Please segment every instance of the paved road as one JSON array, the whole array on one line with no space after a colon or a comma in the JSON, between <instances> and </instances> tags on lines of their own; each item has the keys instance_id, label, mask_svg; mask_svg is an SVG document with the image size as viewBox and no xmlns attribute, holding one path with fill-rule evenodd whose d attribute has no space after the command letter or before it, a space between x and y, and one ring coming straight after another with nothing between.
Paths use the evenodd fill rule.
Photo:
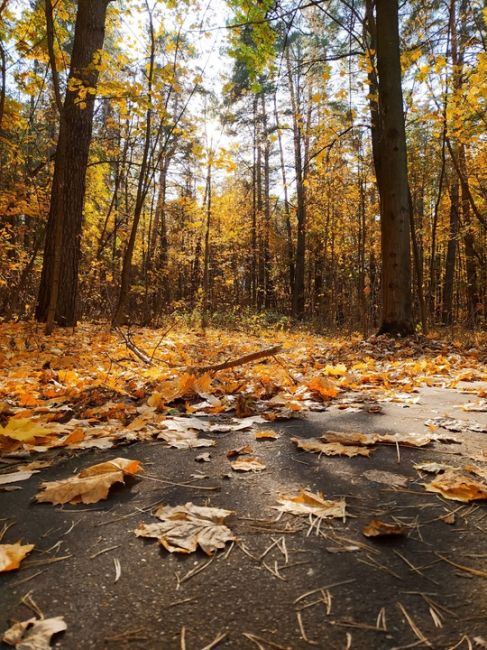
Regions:
<instances>
[{"instance_id":1,"label":"paved road","mask_svg":"<svg viewBox=\"0 0 487 650\"><path fill-rule=\"evenodd\" d=\"M486 571L486 506L456 503L425 492L413 464L424 459L458 464L487 450L487 433L461 433L462 444L435 443L433 447L418 449L401 448L399 463L396 447L381 447L369 458L325 458L297 450L290 440L291 436L313 437L327 430L374 432L425 432L424 419L446 415L487 425L487 413L467 413L455 407L474 398L455 390L423 389L418 404L385 403L383 414L332 409L303 418L270 425L282 434L277 441L256 442L251 431L217 434L210 462L200 464L193 459L204 450L171 450L158 443L141 443L107 452L91 452L65 459L22 484L22 490L0 494L1 518L14 523L2 541L35 543L36 549L17 571L0 576L0 629L5 631L10 620L24 620L33 614L20 600L29 593L46 617L64 615L69 629L54 644L67 650L113 648L141 650L200 650L211 645L221 632L226 635L217 648L258 648L258 639L262 648L306 648L375 650L405 647L466 648L477 637L487 638L487 580L449 563ZM136 538L132 530L140 523L154 521L149 506L160 501L173 505L189 502L232 509L235 513L227 522L240 541L210 561L200 552L186 556L169 555L154 541ZM118 456L141 459L148 474L177 484L187 481L206 490L143 479L126 488L115 489L108 500L92 506L56 506L31 502L41 480L64 479L82 467ZM321 491L329 498L345 497L349 514L345 523L333 519L307 535L308 521L287 515L276 521L275 500L278 493L295 493L302 487ZM230 472L226 451L250 443L268 466L264 472L244 475ZM379 542L362 537L361 528L372 518L401 522L409 528L409 535ZM362 473L373 468L409 477L406 489L369 481ZM455 511L456 523L450 526L438 517ZM199 480L191 476L199 471L209 477ZM122 572L115 583L117 560Z\"/></svg>"}]
</instances>

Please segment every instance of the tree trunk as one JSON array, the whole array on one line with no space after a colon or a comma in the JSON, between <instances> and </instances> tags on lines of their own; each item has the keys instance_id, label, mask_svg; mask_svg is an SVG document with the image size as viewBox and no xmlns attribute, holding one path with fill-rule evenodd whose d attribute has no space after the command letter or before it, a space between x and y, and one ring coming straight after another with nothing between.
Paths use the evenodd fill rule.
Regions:
<instances>
[{"instance_id":1,"label":"tree trunk","mask_svg":"<svg viewBox=\"0 0 487 650\"><path fill-rule=\"evenodd\" d=\"M382 265L382 320L379 333L389 333L395 335L408 335L414 332L411 310L410 202L409 198L406 142L401 77L398 19L398 0L376 0L377 57L380 122L379 141L379 156L375 159L378 185L380 197Z\"/></svg>"},{"instance_id":2,"label":"tree trunk","mask_svg":"<svg viewBox=\"0 0 487 650\"><path fill-rule=\"evenodd\" d=\"M450 190L450 214L449 235L445 268L445 276L443 288L442 320L443 324L448 325L452 324L453 288L457 247L458 230L459 220L459 195L458 178L453 178Z\"/></svg>"},{"instance_id":3,"label":"tree trunk","mask_svg":"<svg viewBox=\"0 0 487 650\"><path fill-rule=\"evenodd\" d=\"M87 165L92 132L92 121L96 96L90 92L83 96L86 89L96 88L98 77L99 52L103 47L107 6L110 0L85 0L78 5L69 80L76 84L70 88L69 83L62 108L51 196L51 202L46 234L43 264L35 318L40 321L55 320L62 326L75 326L77 318L78 273L81 254L81 236ZM53 78L58 74L53 68Z\"/></svg>"},{"instance_id":4,"label":"tree trunk","mask_svg":"<svg viewBox=\"0 0 487 650\"><path fill-rule=\"evenodd\" d=\"M305 256L306 216L305 193L302 155L302 139L300 109L300 97L299 78L295 84L292 70L289 46L286 50L286 59L293 123L293 138L296 182L297 218L297 232L294 281L292 300L292 309L293 317L300 321L304 318L305 304Z\"/></svg>"}]
</instances>

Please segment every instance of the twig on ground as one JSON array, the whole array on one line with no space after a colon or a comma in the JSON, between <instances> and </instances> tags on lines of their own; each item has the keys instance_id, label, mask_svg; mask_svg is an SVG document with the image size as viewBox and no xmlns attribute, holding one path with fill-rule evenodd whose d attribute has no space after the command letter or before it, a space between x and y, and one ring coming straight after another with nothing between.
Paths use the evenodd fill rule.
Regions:
<instances>
[{"instance_id":1,"label":"twig on ground","mask_svg":"<svg viewBox=\"0 0 487 650\"><path fill-rule=\"evenodd\" d=\"M228 632L222 632L217 635L217 636L213 641L203 647L202 650L212 650L212 648L216 647L220 642L228 636Z\"/></svg>"},{"instance_id":2,"label":"twig on ground","mask_svg":"<svg viewBox=\"0 0 487 650\"><path fill-rule=\"evenodd\" d=\"M40 619L44 619L44 614L40 608L34 600L32 596L32 591L30 591L21 598L20 603L22 604L34 612Z\"/></svg>"},{"instance_id":3,"label":"twig on ground","mask_svg":"<svg viewBox=\"0 0 487 650\"><path fill-rule=\"evenodd\" d=\"M336 587L356 582L356 579L349 579L343 581L337 582L321 587L315 589L305 593L301 595L293 601L293 604L296 604L307 597L323 590L327 590Z\"/></svg>"},{"instance_id":4,"label":"twig on ground","mask_svg":"<svg viewBox=\"0 0 487 650\"><path fill-rule=\"evenodd\" d=\"M180 579L179 574L176 573L177 585L178 588L183 583L190 579L201 572L209 566L215 559L216 555L213 555L208 561L201 565L201 564L191 570L182 577Z\"/></svg>"},{"instance_id":5,"label":"twig on ground","mask_svg":"<svg viewBox=\"0 0 487 650\"><path fill-rule=\"evenodd\" d=\"M399 602L397 602L397 606L403 614L406 620L417 639L422 643L428 647L432 647L431 642L427 638L421 631L416 624L414 620L403 605Z\"/></svg>"},{"instance_id":6,"label":"twig on ground","mask_svg":"<svg viewBox=\"0 0 487 650\"><path fill-rule=\"evenodd\" d=\"M309 639L309 638L306 633L303 622L301 612L298 610L296 613L299 628L302 639L308 644L317 646L319 642Z\"/></svg>"},{"instance_id":7,"label":"twig on ground","mask_svg":"<svg viewBox=\"0 0 487 650\"><path fill-rule=\"evenodd\" d=\"M152 365L153 363L151 357L144 351L139 348L131 339L129 331L128 330L126 335L121 328L117 327L115 330L123 339L128 349L138 358L147 365Z\"/></svg>"},{"instance_id":8,"label":"twig on ground","mask_svg":"<svg viewBox=\"0 0 487 650\"><path fill-rule=\"evenodd\" d=\"M487 572L477 569L456 563L450 560L444 556L437 552L435 552L435 555L444 561L458 569L468 573L475 576L487 578Z\"/></svg>"},{"instance_id":9,"label":"twig on ground","mask_svg":"<svg viewBox=\"0 0 487 650\"><path fill-rule=\"evenodd\" d=\"M263 358L276 355L282 348L281 344L245 355L233 360L229 360L218 364L198 367L188 367L187 371L193 374L194 373L201 374L199 373L212 372L227 369L245 364Z\"/></svg>"},{"instance_id":10,"label":"twig on ground","mask_svg":"<svg viewBox=\"0 0 487 650\"><path fill-rule=\"evenodd\" d=\"M89 555L89 559L93 559L105 553L118 548L120 547L120 544L112 546L111 546L104 549L98 551L90 556Z\"/></svg>"},{"instance_id":11,"label":"twig on ground","mask_svg":"<svg viewBox=\"0 0 487 650\"><path fill-rule=\"evenodd\" d=\"M277 650L291 650L290 646L283 646L272 641L265 639L254 634L248 633L242 633L243 636L248 639L252 642L261 650L267 650L266 646L273 648Z\"/></svg>"}]
</instances>

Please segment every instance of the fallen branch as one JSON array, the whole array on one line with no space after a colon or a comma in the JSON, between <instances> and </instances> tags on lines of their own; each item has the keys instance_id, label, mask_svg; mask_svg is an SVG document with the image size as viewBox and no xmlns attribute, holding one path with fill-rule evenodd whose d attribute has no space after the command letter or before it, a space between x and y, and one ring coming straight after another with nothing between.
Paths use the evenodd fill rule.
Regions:
<instances>
[{"instance_id":1,"label":"fallen branch","mask_svg":"<svg viewBox=\"0 0 487 650\"><path fill-rule=\"evenodd\" d=\"M199 367L188 368L188 372L193 373L202 373L221 370L239 366L259 359L278 354L282 349L282 345L278 343L278 345L245 355L236 359L230 360L217 364Z\"/></svg>"},{"instance_id":2,"label":"fallen branch","mask_svg":"<svg viewBox=\"0 0 487 650\"><path fill-rule=\"evenodd\" d=\"M115 330L123 339L128 349L143 362L147 365L152 365L152 360L147 353L142 350L136 346L131 339L129 332L128 331L126 335L120 328L115 328Z\"/></svg>"}]
</instances>

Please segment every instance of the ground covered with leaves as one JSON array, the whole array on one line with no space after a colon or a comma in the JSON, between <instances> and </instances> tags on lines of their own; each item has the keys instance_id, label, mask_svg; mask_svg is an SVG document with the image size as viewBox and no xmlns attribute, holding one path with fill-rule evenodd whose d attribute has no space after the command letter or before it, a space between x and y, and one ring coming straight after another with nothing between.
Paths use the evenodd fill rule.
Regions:
<instances>
[{"instance_id":1,"label":"ground covered with leaves","mask_svg":"<svg viewBox=\"0 0 487 650\"><path fill-rule=\"evenodd\" d=\"M1 634L10 647L117 648L371 648L487 648L486 526L487 474L487 353L482 338L467 342L420 338L395 341L385 337L329 339L298 332L239 333L234 331L147 330L110 332L106 326L82 325L74 333L61 331L47 338L34 324L0 324L0 498L2 502L0 538Z\"/></svg>"}]
</instances>

